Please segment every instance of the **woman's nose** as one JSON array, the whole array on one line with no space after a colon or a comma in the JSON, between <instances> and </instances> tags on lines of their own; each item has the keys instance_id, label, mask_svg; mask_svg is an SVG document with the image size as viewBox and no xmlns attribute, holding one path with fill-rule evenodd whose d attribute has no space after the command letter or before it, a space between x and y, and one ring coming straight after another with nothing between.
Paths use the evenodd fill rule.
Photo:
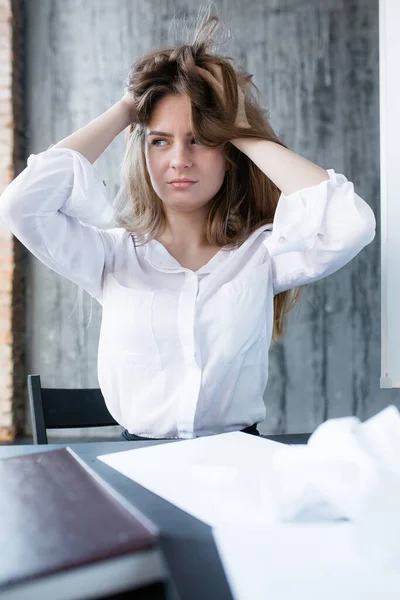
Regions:
<instances>
[{"instance_id":1,"label":"woman's nose","mask_svg":"<svg viewBox=\"0 0 400 600\"><path fill-rule=\"evenodd\" d=\"M187 146L178 144L174 148L172 154L170 163L172 168L178 169L181 168L187 168L193 165L193 161L191 155L190 150Z\"/></svg>"}]
</instances>

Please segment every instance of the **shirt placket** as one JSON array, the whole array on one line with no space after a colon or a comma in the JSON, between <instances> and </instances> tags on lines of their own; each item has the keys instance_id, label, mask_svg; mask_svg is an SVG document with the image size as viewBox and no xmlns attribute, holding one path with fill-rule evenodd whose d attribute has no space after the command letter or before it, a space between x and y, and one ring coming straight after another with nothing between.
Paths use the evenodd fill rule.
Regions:
<instances>
[{"instance_id":1,"label":"shirt placket","mask_svg":"<svg viewBox=\"0 0 400 600\"><path fill-rule=\"evenodd\" d=\"M183 356L185 361L185 368L182 375L184 379L180 387L181 392L178 409L177 422L178 436L184 438L190 438L194 437L194 419L201 386L201 367L200 358L197 354L196 349L195 329L196 305L199 284L197 275L191 271L187 271L185 275L185 283L181 292L178 311L178 324Z\"/></svg>"}]
</instances>

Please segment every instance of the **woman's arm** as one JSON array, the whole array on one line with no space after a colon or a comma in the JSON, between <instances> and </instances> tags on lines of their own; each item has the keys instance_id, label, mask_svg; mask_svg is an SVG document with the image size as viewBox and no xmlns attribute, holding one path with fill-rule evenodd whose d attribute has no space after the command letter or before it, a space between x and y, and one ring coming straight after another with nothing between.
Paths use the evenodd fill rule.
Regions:
<instances>
[{"instance_id":1,"label":"woman's arm","mask_svg":"<svg viewBox=\"0 0 400 600\"><path fill-rule=\"evenodd\" d=\"M272 231L266 231L264 243L272 260L274 292L278 293L326 276L342 267L375 237L376 222L372 210L354 191L354 186L342 175L324 169L275 142L247 137L242 137L230 141L251 160L282 192L276 209ZM225 97L221 68L215 66L209 71L198 68L199 73L211 86L224 105ZM250 127L246 114L244 93L238 85L238 106L235 124L242 130Z\"/></svg>"},{"instance_id":2,"label":"woman's arm","mask_svg":"<svg viewBox=\"0 0 400 600\"><path fill-rule=\"evenodd\" d=\"M125 94L122 99L117 102L102 114L72 134L63 139L51 148L65 148L78 151L88 159L93 164L105 150L119 133L120 133L133 122L132 99L129 94Z\"/></svg>"},{"instance_id":3,"label":"woman's arm","mask_svg":"<svg viewBox=\"0 0 400 600\"><path fill-rule=\"evenodd\" d=\"M27 166L8 186L0 198L0 219L26 247L41 261L55 271L73 281L98 298L101 291L103 271L107 256L106 241L113 233L103 232L86 224L101 226L112 221L112 207L108 200L101 177L92 164L119 133L132 122L131 99L125 95L122 99L101 115L48 150L29 157Z\"/></svg>"},{"instance_id":4,"label":"woman's arm","mask_svg":"<svg viewBox=\"0 0 400 600\"><path fill-rule=\"evenodd\" d=\"M232 144L249 157L264 174L271 179L282 192L287 195L302 189L316 185L330 179L327 171L308 160L274 142L258 139L244 137L239 139L230 140ZM210 66L211 72L199 67L196 68L198 72L211 86L219 98L222 104L226 103L221 67L217 65ZM243 129L250 127L246 114L244 93L238 85L238 108L236 118L236 125Z\"/></svg>"},{"instance_id":5,"label":"woman's arm","mask_svg":"<svg viewBox=\"0 0 400 600\"><path fill-rule=\"evenodd\" d=\"M256 165L286 196L292 193L318 184L329 179L329 175L326 170L320 167L290 150L274 142L264 140L248 138L240 138L230 142L250 158Z\"/></svg>"}]
</instances>

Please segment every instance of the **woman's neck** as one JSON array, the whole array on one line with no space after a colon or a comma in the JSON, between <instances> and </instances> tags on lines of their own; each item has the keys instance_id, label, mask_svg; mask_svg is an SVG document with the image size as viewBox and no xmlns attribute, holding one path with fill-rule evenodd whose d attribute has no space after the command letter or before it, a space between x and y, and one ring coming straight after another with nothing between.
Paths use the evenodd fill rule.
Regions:
<instances>
[{"instance_id":1,"label":"woman's neck","mask_svg":"<svg viewBox=\"0 0 400 600\"><path fill-rule=\"evenodd\" d=\"M156 239L168 247L174 247L183 250L193 250L203 248L209 246L205 234L206 215L197 213L196 214L168 213L166 216L166 222L164 230Z\"/></svg>"}]
</instances>

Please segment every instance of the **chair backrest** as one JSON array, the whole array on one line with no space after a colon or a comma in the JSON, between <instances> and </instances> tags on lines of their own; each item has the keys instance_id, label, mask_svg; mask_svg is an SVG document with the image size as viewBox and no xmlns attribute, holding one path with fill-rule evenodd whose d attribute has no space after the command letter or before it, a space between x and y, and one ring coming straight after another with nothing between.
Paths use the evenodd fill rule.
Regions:
<instances>
[{"instance_id":1,"label":"chair backrest","mask_svg":"<svg viewBox=\"0 0 400 600\"><path fill-rule=\"evenodd\" d=\"M75 428L81 428L118 425L107 409L104 399L100 389L69 389L41 388L40 374L32 374L27 377L28 392L32 424L33 440L35 444L48 444L46 429Z\"/></svg>"}]
</instances>

